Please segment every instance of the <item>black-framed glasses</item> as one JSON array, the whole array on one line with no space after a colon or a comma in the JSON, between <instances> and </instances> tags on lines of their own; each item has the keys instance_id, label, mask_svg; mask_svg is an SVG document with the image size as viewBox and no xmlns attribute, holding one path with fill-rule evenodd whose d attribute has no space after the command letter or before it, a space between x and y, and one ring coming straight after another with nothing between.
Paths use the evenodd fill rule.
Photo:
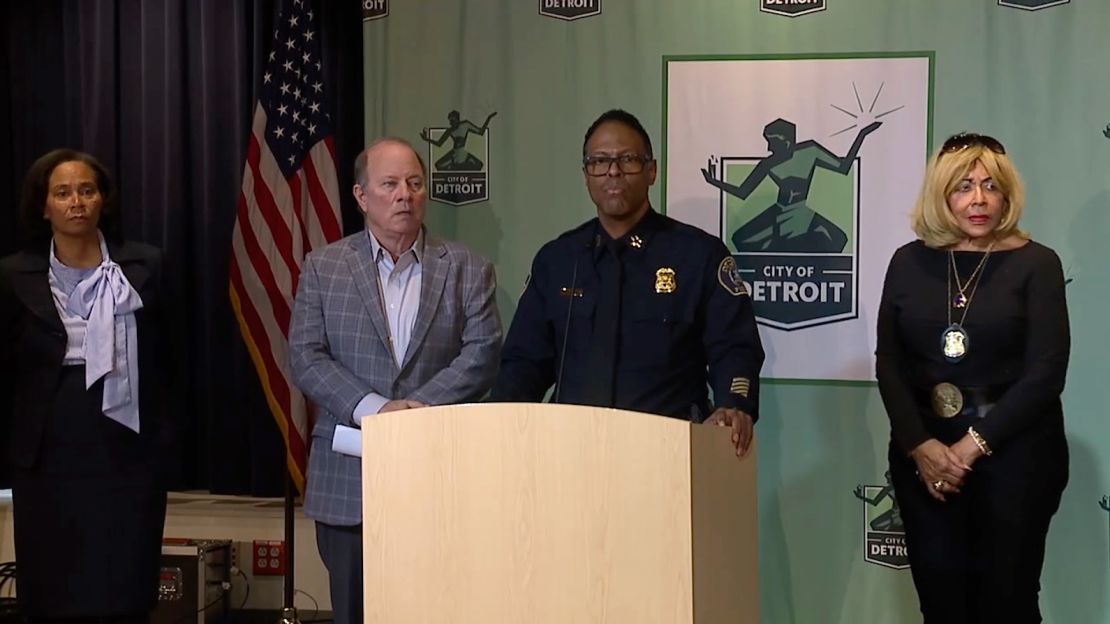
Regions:
<instances>
[{"instance_id":1,"label":"black-framed glasses","mask_svg":"<svg viewBox=\"0 0 1110 624\"><path fill-rule=\"evenodd\" d=\"M969 147L976 146L981 146L997 154L1007 154L1004 146L996 139L990 136L974 133L958 133L948 138L943 145L941 151L946 154L959 152Z\"/></svg>"},{"instance_id":2,"label":"black-framed glasses","mask_svg":"<svg viewBox=\"0 0 1110 624\"><path fill-rule=\"evenodd\" d=\"M652 162L653 158L649 156L636 154L625 154L618 156L588 156L583 159L584 168L587 174L593 176L604 176L608 174L614 162L622 174L636 174L643 171L647 163Z\"/></svg>"}]
</instances>

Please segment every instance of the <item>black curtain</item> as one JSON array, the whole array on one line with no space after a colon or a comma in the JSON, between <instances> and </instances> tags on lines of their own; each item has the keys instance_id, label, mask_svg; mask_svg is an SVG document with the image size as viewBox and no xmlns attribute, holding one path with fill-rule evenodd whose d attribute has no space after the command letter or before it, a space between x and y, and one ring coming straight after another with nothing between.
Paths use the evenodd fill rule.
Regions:
<instances>
[{"instance_id":1,"label":"black curtain","mask_svg":"<svg viewBox=\"0 0 1110 624\"><path fill-rule=\"evenodd\" d=\"M0 233L0 254L17 248L18 198L23 175L37 156L62 145L92 153L108 166L119 186L125 237L162 247L170 300L178 303L173 316L175 352L182 353L179 410L183 417L181 476L175 488L265 496L281 496L284 486L284 447L229 305L228 277L231 237L252 116L279 6L279 0L41 0L0 5L0 83L8 87L0 97ZM327 105L333 116L344 224L348 232L358 228L361 219L348 190L353 183L350 165L363 144L361 5L357 0L317 0L315 8L321 40Z\"/></svg>"}]
</instances>

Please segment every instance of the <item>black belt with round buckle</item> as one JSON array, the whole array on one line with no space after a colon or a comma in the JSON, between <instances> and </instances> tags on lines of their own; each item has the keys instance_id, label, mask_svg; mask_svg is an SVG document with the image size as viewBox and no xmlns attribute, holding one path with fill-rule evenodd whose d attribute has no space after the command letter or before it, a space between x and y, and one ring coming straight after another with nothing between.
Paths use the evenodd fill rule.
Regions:
<instances>
[{"instance_id":1,"label":"black belt with round buckle","mask_svg":"<svg viewBox=\"0 0 1110 624\"><path fill-rule=\"evenodd\" d=\"M958 416L974 416L982 418L992 409L996 400L994 394L985 388L960 387L947 382L943 382L934 386L930 393L930 399L934 415L941 418L952 418Z\"/></svg>"}]
</instances>

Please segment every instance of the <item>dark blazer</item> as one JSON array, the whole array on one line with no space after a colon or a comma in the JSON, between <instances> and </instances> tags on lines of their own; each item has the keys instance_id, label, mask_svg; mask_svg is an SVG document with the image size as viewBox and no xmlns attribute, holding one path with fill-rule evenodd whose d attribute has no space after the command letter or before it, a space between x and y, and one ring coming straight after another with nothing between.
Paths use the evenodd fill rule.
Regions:
<instances>
[{"instance_id":1,"label":"dark blazer","mask_svg":"<svg viewBox=\"0 0 1110 624\"><path fill-rule=\"evenodd\" d=\"M610 407L701 421L712 413L707 387L713 390L713 406L741 409L755 420L759 419L759 375L765 357L750 296L726 247L717 237L651 210L622 239L629 242L622 255L624 278L618 324L621 346L617 349L616 388ZM489 397L492 402L539 402L554 384L562 387L555 394L561 403L590 404L598 400L592 394L594 347L605 265L612 266L613 256L606 252L599 220L595 218L544 245L536 255L528 281L521 296L504 344L499 375ZM671 278L669 288L664 280L668 270Z\"/></svg>"},{"instance_id":2,"label":"dark blazer","mask_svg":"<svg viewBox=\"0 0 1110 624\"><path fill-rule=\"evenodd\" d=\"M23 251L0 260L0 424L5 430L7 460L18 467L29 468L34 466L41 452L45 422L50 413L68 339L53 300L48 280L48 246L40 252ZM120 267L143 301L143 308L136 312L139 355L140 399L140 431L152 468L164 474L169 465L174 431L164 406L161 385L172 379L165 367L170 360L163 351L162 338L161 251L141 243L125 242L121 244L108 243L109 255Z\"/></svg>"}]
</instances>

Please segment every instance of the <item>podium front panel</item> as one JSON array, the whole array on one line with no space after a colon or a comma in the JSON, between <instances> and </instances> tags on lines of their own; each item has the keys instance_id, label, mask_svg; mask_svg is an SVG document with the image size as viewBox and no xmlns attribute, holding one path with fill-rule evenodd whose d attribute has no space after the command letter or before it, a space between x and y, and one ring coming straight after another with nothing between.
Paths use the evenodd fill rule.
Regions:
<instances>
[{"instance_id":1,"label":"podium front panel","mask_svg":"<svg viewBox=\"0 0 1110 624\"><path fill-rule=\"evenodd\" d=\"M405 410L363 420L363 473L365 622L420 622L561 624L578 623L688 624L694 622L758 622L758 600L754 457L737 461L725 430L629 411L562 405L526 404L482 404Z\"/></svg>"}]
</instances>

